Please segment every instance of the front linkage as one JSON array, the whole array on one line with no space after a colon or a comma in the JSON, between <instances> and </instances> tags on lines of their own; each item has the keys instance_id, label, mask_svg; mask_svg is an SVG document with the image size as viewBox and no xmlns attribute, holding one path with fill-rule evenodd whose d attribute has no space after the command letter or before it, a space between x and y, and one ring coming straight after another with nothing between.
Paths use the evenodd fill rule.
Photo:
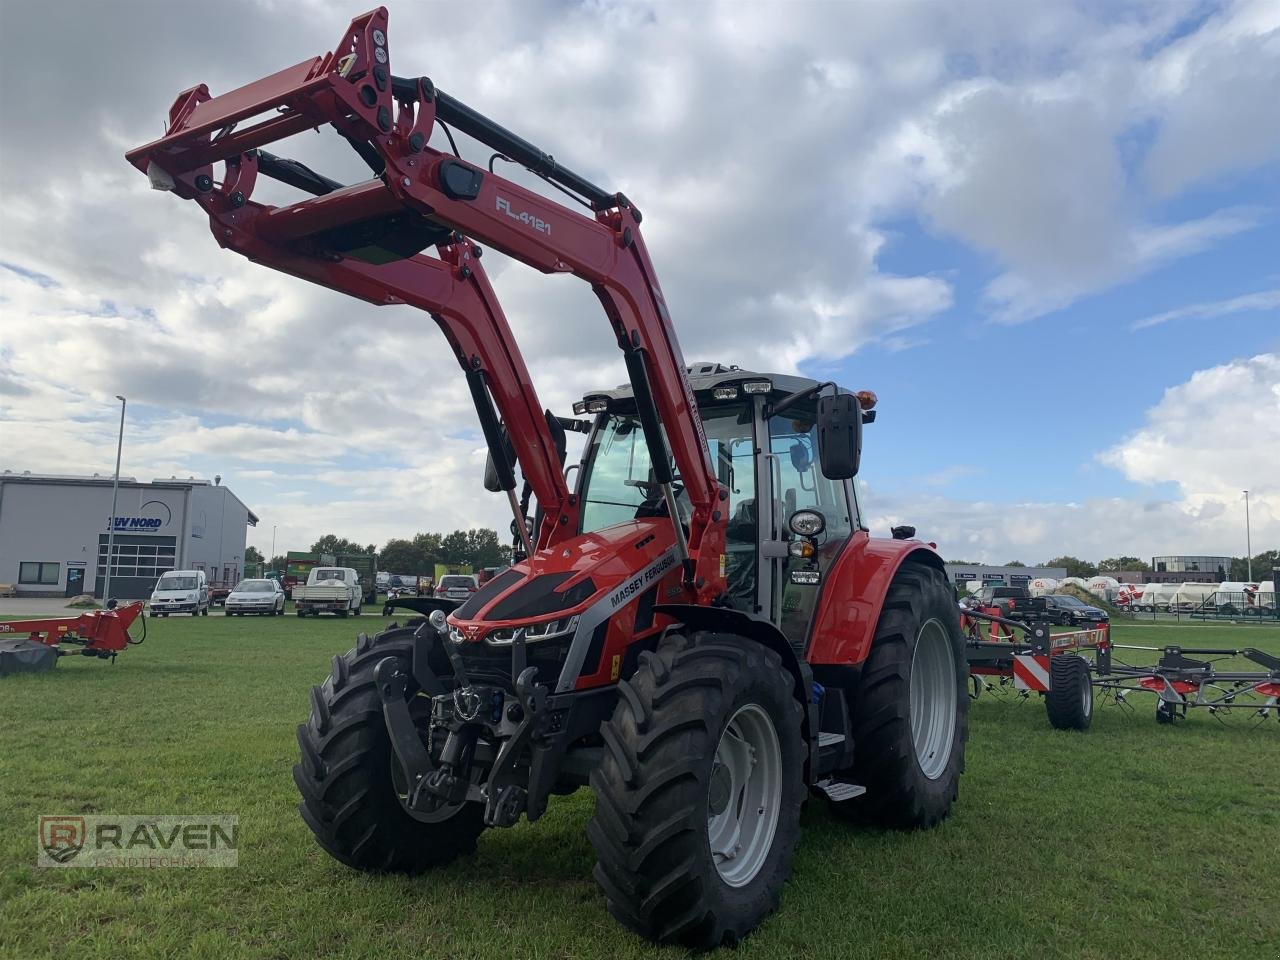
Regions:
<instances>
[{"instance_id":1,"label":"front linkage","mask_svg":"<svg viewBox=\"0 0 1280 960\"><path fill-rule=\"evenodd\" d=\"M537 668L525 665L525 644L520 630L513 642L510 686L471 683L461 657L448 637L443 613L437 613L415 629L412 662L402 657L388 657L377 664L374 675L387 728L408 792L405 800L408 813L434 815L442 806L474 801L484 806L484 822L490 826L513 826L523 812L532 822L544 814L550 793L562 773L583 784L599 752L582 747L566 770L567 746L598 728L613 710L615 689L556 695L537 680ZM428 744L442 743L435 761L410 711L409 702L418 691L431 698ZM432 646L444 650L452 666L453 682L448 688L430 666Z\"/></svg>"}]
</instances>

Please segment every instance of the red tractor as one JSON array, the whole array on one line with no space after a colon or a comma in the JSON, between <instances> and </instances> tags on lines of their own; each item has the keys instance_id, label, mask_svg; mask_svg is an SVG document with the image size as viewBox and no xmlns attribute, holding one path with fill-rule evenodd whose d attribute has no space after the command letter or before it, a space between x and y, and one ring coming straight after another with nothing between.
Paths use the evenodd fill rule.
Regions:
<instances>
[{"instance_id":1,"label":"red tractor","mask_svg":"<svg viewBox=\"0 0 1280 960\"><path fill-rule=\"evenodd\" d=\"M463 370L490 453L485 487L507 495L518 560L463 603L439 599L406 624L359 640L313 691L295 773L303 816L326 852L358 870L419 872L467 854L483 830L541 817L551 795L589 785L597 799L588 832L597 856L595 876L615 917L645 937L705 948L738 941L776 907L798 840L801 806L810 790L852 819L907 828L933 826L957 797L967 731L966 659L957 613L938 553L900 528L890 540L868 536L852 484L875 397L808 379L714 364L686 365L630 199L602 189L423 78L393 76L384 7L354 19L334 51L215 98L201 85L178 95L164 137L127 154L153 185L199 204L221 245L255 261L375 304L410 304L431 313ZM629 383L585 396L570 419L544 411L481 263L481 242L546 273L570 273L592 285L625 361ZM323 124L334 127L369 164L372 178L348 187L262 146ZM583 213L492 172L497 159L524 167L581 202ZM476 165L428 143L436 125L456 128L494 152ZM252 200L256 180L265 175L313 195L281 208ZM574 488L564 481L568 430L589 435Z\"/></svg>"}]
</instances>

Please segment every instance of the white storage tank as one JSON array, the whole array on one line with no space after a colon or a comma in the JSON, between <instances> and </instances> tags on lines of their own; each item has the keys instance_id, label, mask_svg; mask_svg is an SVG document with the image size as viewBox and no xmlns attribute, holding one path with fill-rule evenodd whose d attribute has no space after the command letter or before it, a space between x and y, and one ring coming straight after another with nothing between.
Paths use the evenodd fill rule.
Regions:
<instances>
[{"instance_id":1,"label":"white storage tank","mask_svg":"<svg viewBox=\"0 0 1280 960\"><path fill-rule=\"evenodd\" d=\"M1059 581L1053 578L1035 578L1029 582L1028 589L1031 596L1036 597L1053 593L1059 586Z\"/></svg>"}]
</instances>

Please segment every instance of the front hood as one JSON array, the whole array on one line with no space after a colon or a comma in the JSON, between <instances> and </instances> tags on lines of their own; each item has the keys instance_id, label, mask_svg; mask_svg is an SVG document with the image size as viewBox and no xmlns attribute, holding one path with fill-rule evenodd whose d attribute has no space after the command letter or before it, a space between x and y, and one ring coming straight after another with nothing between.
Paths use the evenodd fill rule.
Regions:
<instances>
[{"instance_id":1,"label":"front hood","mask_svg":"<svg viewBox=\"0 0 1280 960\"><path fill-rule=\"evenodd\" d=\"M613 610L625 605L679 567L670 522L663 518L645 518L574 537L517 564L490 580L447 618L467 641L481 641L489 631L579 615L598 603L606 603Z\"/></svg>"}]
</instances>

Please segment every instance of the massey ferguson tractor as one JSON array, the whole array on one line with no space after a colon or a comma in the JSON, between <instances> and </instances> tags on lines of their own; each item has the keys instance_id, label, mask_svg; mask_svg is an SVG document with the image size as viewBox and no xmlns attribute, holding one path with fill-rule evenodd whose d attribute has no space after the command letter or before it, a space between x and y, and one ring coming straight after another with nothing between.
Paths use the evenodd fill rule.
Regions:
<instances>
[{"instance_id":1,"label":"massey ferguson tractor","mask_svg":"<svg viewBox=\"0 0 1280 960\"><path fill-rule=\"evenodd\" d=\"M900 828L931 827L956 800L967 731L967 667L957 611L938 553L900 527L892 540L869 537L854 493L864 424L874 419L874 395L804 378L710 363L687 366L640 230L641 212L623 193L609 193L423 78L392 74L386 8L354 19L333 51L214 98L202 84L177 96L164 137L126 155L154 186L200 205L219 244L253 261L377 305L406 303L432 315L463 371L490 454L485 487L505 494L513 512L518 561L459 605L443 598L332 660L330 676L311 691L311 718L298 728L300 812L326 852L356 870L417 873L465 856L483 831L541 817L551 796L589 785L596 798L588 833L596 853L595 877L615 918L644 937L702 948L736 943L774 909L791 868L805 797L820 794L841 817ZM481 243L545 273L569 273L592 285L625 363L628 383L584 396L570 419L545 412L483 267ZM263 148L286 137L325 126L334 128L371 167L371 178L347 186ZM496 161L523 167L575 201L553 200L493 172ZM262 176L311 195L286 207L252 199ZM573 487L565 481L568 431L588 435ZM476 164L460 157L450 126L493 152ZM438 125L450 150L430 144Z\"/></svg>"}]
</instances>

